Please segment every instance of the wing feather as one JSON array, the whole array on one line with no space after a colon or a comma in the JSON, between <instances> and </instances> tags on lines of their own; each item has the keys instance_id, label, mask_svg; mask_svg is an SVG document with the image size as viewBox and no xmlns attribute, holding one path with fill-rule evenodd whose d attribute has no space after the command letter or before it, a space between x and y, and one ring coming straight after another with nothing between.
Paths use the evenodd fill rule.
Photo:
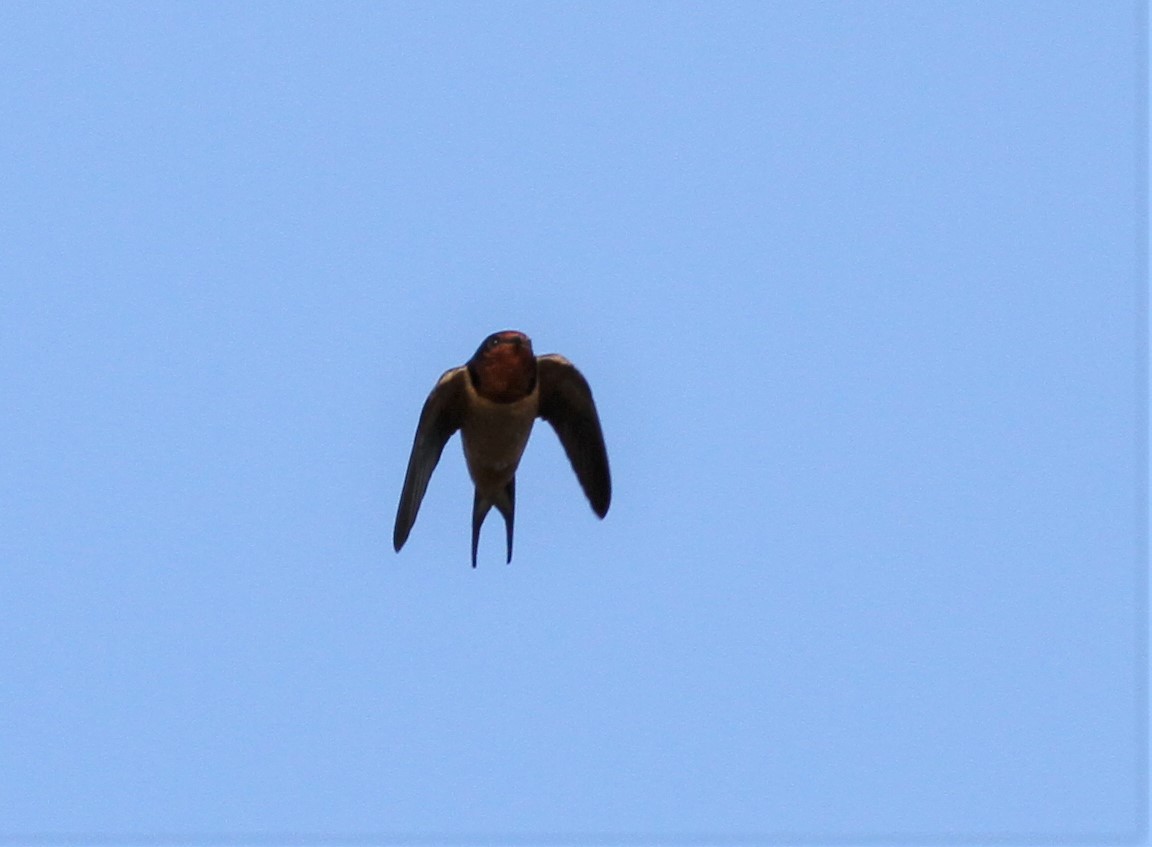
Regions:
<instances>
[{"instance_id":1,"label":"wing feather","mask_svg":"<svg viewBox=\"0 0 1152 847\"><path fill-rule=\"evenodd\" d=\"M414 523L429 481L447 442L460 427L463 415L466 372L462 366L445 372L429 395L423 407L414 439L394 526L394 549L398 552L406 541Z\"/></svg>"},{"instance_id":2,"label":"wing feather","mask_svg":"<svg viewBox=\"0 0 1152 847\"><path fill-rule=\"evenodd\" d=\"M611 497L611 482L608 459L598 415L589 385L581 373L564 357L554 354L537 357L540 397L539 416L548 422L556 432L583 490L596 514L603 519L609 508Z\"/></svg>"}]
</instances>

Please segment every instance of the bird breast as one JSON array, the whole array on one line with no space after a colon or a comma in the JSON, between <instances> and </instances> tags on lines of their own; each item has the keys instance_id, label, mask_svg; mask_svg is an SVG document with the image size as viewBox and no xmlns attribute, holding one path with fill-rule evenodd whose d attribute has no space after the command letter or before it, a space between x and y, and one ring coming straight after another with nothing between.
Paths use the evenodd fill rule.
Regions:
<instances>
[{"instance_id":1,"label":"bird breast","mask_svg":"<svg viewBox=\"0 0 1152 847\"><path fill-rule=\"evenodd\" d=\"M500 491L515 474L532 429L538 409L538 393L534 391L531 395L513 403L495 403L478 396L473 396L461 428L461 434L465 456L470 475L478 488L487 491Z\"/></svg>"}]
</instances>

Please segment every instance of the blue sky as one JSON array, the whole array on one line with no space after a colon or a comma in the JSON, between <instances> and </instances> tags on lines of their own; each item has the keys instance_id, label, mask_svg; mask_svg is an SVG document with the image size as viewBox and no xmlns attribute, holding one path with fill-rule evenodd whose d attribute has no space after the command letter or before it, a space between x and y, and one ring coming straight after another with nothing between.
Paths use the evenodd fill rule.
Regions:
<instances>
[{"instance_id":1,"label":"blue sky","mask_svg":"<svg viewBox=\"0 0 1152 847\"><path fill-rule=\"evenodd\" d=\"M922 2L734 3L31 3L0 6L0 574L0 827L6 837L358 837L698 839L1101 842L1142 832L1146 815L1145 306L1145 13L1137 2ZM518 476L516 557L505 567L499 520L489 520L476 571L468 567L471 491L457 441L449 444L404 552L392 553L391 526L419 408L438 375L505 327L575 361L595 390L612 463L615 499L603 523L591 513L549 428L536 430Z\"/></svg>"}]
</instances>

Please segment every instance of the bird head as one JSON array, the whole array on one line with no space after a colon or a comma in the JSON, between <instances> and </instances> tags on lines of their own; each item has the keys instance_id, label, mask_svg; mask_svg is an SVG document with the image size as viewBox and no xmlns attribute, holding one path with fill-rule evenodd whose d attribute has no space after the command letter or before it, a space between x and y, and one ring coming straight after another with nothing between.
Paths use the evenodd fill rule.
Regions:
<instances>
[{"instance_id":1,"label":"bird head","mask_svg":"<svg viewBox=\"0 0 1152 847\"><path fill-rule=\"evenodd\" d=\"M494 402L507 403L519 400L529 395L535 387L537 370L536 359L529 336L517 331L507 330L490 334L479 347L467 365L472 384L479 395Z\"/></svg>"}]
</instances>

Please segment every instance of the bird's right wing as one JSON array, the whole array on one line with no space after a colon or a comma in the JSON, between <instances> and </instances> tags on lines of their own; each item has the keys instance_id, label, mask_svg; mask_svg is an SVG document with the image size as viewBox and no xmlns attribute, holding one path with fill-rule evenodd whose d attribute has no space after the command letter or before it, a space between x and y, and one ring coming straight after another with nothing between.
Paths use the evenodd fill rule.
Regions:
<instances>
[{"instance_id":1,"label":"bird's right wing","mask_svg":"<svg viewBox=\"0 0 1152 847\"><path fill-rule=\"evenodd\" d=\"M415 520L429 481L447 441L461 427L465 402L465 380L467 376L464 366L444 372L428 397L423 407L414 440L396 516L393 540L397 553L406 541Z\"/></svg>"}]
</instances>

